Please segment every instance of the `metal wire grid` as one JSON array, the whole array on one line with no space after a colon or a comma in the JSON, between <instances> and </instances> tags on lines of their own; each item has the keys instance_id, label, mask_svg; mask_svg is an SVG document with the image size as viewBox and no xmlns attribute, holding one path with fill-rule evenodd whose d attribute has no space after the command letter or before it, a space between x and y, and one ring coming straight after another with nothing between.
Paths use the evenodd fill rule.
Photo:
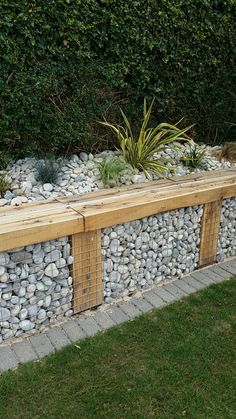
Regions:
<instances>
[{"instance_id":1,"label":"metal wire grid","mask_svg":"<svg viewBox=\"0 0 236 419\"><path fill-rule=\"evenodd\" d=\"M216 262L217 248L219 238L220 220L222 212L222 205L221 201L214 201L216 202L211 202L205 205L204 207L201 225L201 238L200 261L200 266L205 266Z\"/></svg>"},{"instance_id":2,"label":"metal wire grid","mask_svg":"<svg viewBox=\"0 0 236 419\"><path fill-rule=\"evenodd\" d=\"M71 254L71 246L67 237L0 253L0 341L9 338L20 335L26 332L34 332L42 329L47 325L54 323L65 316L69 316L73 313L72 308L73 289L72 280L70 273L70 268L73 261Z\"/></svg>"},{"instance_id":3,"label":"metal wire grid","mask_svg":"<svg viewBox=\"0 0 236 419\"><path fill-rule=\"evenodd\" d=\"M145 289L158 282L181 276L190 272L197 268L199 260L199 253L201 222L203 210L202 205L189 208L163 213L109 228L103 230L102 235L103 275L104 297L106 302L111 302L113 298L131 294L135 292L139 289Z\"/></svg>"},{"instance_id":4,"label":"metal wire grid","mask_svg":"<svg viewBox=\"0 0 236 419\"><path fill-rule=\"evenodd\" d=\"M201 223L203 211L202 205L156 215L94 232L77 234L69 238L66 237L22 248L0 253L0 340L20 335L26 332L34 332L43 328L48 324L56 322L64 316L68 316L105 302L110 302L115 298L133 293L139 289L145 289L156 283L191 272L197 268L199 260L199 246L201 238ZM210 248L214 239L211 228L208 233L208 243Z\"/></svg>"},{"instance_id":5,"label":"metal wire grid","mask_svg":"<svg viewBox=\"0 0 236 419\"><path fill-rule=\"evenodd\" d=\"M71 273L73 277L73 284L74 288L73 299L73 304L74 312L79 312L98 305L102 303L103 298L102 291L102 270L101 247L101 238L100 231L96 231L94 232L82 233L72 237L72 245L74 262L73 264Z\"/></svg>"},{"instance_id":6,"label":"metal wire grid","mask_svg":"<svg viewBox=\"0 0 236 419\"><path fill-rule=\"evenodd\" d=\"M219 235L217 247L217 259L218 263L227 257L231 257L236 255L236 197L232 198L229 198L222 201L222 207L220 223Z\"/></svg>"}]
</instances>

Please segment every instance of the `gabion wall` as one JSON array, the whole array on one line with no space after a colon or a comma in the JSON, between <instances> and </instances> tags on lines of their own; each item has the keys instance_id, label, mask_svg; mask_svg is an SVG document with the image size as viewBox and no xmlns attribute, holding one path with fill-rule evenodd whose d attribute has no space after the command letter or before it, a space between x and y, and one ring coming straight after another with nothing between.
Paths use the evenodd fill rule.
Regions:
<instances>
[{"instance_id":1,"label":"gabion wall","mask_svg":"<svg viewBox=\"0 0 236 419\"><path fill-rule=\"evenodd\" d=\"M147 288L158 282L181 276L198 268L201 222L203 206L195 206L164 213L104 229L102 233L102 246L104 301L109 303L114 299L133 293L137 290ZM0 342L6 339L19 336L26 332L33 333L42 330L47 326L60 320L65 316L72 316L73 281L70 272L71 265L73 261L69 238L65 237L59 239L0 253ZM236 255L236 198L223 200L217 256L219 261Z\"/></svg>"},{"instance_id":2,"label":"gabion wall","mask_svg":"<svg viewBox=\"0 0 236 419\"><path fill-rule=\"evenodd\" d=\"M218 246L217 257L218 262L230 257L236 256L236 198L231 198L223 200L222 207L220 226Z\"/></svg>"},{"instance_id":3,"label":"gabion wall","mask_svg":"<svg viewBox=\"0 0 236 419\"><path fill-rule=\"evenodd\" d=\"M104 286L104 293L105 301L109 303L114 298L132 293L138 289L144 289L149 287L155 283L174 277L179 277L196 269L198 265L199 255L200 233L200 222L203 211L203 206L196 206L164 213L104 229L102 235L103 274Z\"/></svg>"},{"instance_id":4,"label":"gabion wall","mask_svg":"<svg viewBox=\"0 0 236 419\"><path fill-rule=\"evenodd\" d=\"M59 239L9 251L0 253L0 342L5 339L21 335L25 332L34 332L37 330L41 330L44 326L59 320L64 316L70 316L72 313L71 307L72 293L72 279L70 275L69 265L72 263L70 244L67 237Z\"/></svg>"}]
</instances>

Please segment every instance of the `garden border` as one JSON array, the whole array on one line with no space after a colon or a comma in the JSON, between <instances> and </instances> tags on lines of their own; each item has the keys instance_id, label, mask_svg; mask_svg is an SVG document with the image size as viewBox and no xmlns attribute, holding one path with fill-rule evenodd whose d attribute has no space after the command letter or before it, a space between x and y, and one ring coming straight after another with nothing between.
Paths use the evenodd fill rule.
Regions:
<instances>
[{"instance_id":1,"label":"garden border","mask_svg":"<svg viewBox=\"0 0 236 419\"><path fill-rule=\"evenodd\" d=\"M87 297L87 303L82 303L74 306L74 312L78 312L102 303L102 266L101 259L97 264L97 258L92 256L96 247L96 255L101 255L100 229L127 222L171 210L198 205L204 205L204 212L202 217L199 267L205 266L216 261L216 256L222 199L236 197L236 167L226 170L203 172L182 177L178 177L119 188L102 190L84 195L46 201L35 202L17 207L5 207L0 210L0 252L16 248L54 239L65 236L72 236L72 251L74 259L72 269L74 293L74 300L80 300L81 293ZM87 274L84 271L83 262L80 269L73 269L79 262L78 242L80 249L87 248L88 257L90 265ZM93 271L93 262L96 267L94 281L89 276L89 272ZM81 285L81 276L86 274L87 278L83 289ZM88 298L91 288L97 298ZM211 237L211 246L209 246L209 237Z\"/></svg>"}]
</instances>

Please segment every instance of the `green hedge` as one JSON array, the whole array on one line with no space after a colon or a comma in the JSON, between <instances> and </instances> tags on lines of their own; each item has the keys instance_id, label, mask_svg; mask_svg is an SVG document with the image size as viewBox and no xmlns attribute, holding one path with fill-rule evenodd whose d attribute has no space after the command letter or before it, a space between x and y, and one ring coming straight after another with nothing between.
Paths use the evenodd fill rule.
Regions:
<instances>
[{"instance_id":1,"label":"green hedge","mask_svg":"<svg viewBox=\"0 0 236 419\"><path fill-rule=\"evenodd\" d=\"M113 121L118 118L118 106L122 106L133 120L137 122L143 96L157 96L155 118L175 120L183 116L186 122L196 123L195 131L198 139L210 142L234 139L232 128L235 121L235 95L233 91L235 83L235 0L57 0L43 2L36 0L0 0L0 40L1 44L0 89L2 115L0 121L0 146L17 154L45 152L49 150L56 153L107 146L110 136L101 131L96 121L104 115Z\"/></svg>"}]
</instances>

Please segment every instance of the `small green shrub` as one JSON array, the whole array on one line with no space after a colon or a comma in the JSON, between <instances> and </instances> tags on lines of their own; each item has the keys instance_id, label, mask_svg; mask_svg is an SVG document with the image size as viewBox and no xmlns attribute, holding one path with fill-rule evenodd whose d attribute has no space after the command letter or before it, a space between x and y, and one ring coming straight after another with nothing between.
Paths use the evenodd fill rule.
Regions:
<instances>
[{"instance_id":1,"label":"small green shrub","mask_svg":"<svg viewBox=\"0 0 236 419\"><path fill-rule=\"evenodd\" d=\"M43 184L48 183L56 183L58 176L60 170L62 166L64 161L61 159L57 159L53 156L48 156L43 160L39 160L36 166L37 170L37 172L36 179Z\"/></svg>"},{"instance_id":2,"label":"small green shrub","mask_svg":"<svg viewBox=\"0 0 236 419\"><path fill-rule=\"evenodd\" d=\"M157 158L156 154L165 151L166 146L170 146L177 141L189 141L190 139L186 133L192 126L182 129L178 128L178 124L174 125L165 122L159 124L153 128L148 127L154 102L154 98L147 109L146 97L144 100L143 113L143 121L138 135L135 135L128 119L122 110L121 111L125 127L118 125L114 125L105 121L100 123L112 129L117 136L123 155L124 160L132 166L132 167L144 172L146 175L151 171L159 175L164 175L166 168L164 163L168 160Z\"/></svg>"},{"instance_id":3,"label":"small green shrub","mask_svg":"<svg viewBox=\"0 0 236 419\"><path fill-rule=\"evenodd\" d=\"M1 174L0 175L0 197L3 196L6 191L10 189L11 185L9 181L6 179L5 175Z\"/></svg>"},{"instance_id":4,"label":"small green shrub","mask_svg":"<svg viewBox=\"0 0 236 419\"><path fill-rule=\"evenodd\" d=\"M203 161L206 155L206 148L203 146L201 147L196 144L192 145L191 145L189 149L186 153L186 155L181 158L181 160L182 164L186 167L193 168L201 168L203 164Z\"/></svg>"},{"instance_id":5,"label":"small green shrub","mask_svg":"<svg viewBox=\"0 0 236 419\"><path fill-rule=\"evenodd\" d=\"M126 162L117 157L115 157L111 159L105 158L100 162L97 163L98 169L100 173L101 179L103 183L105 186L110 185L110 186L118 184L121 176L123 172L127 167L128 166Z\"/></svg>"},{"instance_id":6,"label":"small green shrub","mask_svg":"<svg viewBox=\"0 0 236 419\"><path fill-rule=\"evenodd\" d=\"M0 170L2 170L6 169L7 166L10 160L10 155L9 157L8 153L0 151Z\"/></svg>"}]
</instances>

